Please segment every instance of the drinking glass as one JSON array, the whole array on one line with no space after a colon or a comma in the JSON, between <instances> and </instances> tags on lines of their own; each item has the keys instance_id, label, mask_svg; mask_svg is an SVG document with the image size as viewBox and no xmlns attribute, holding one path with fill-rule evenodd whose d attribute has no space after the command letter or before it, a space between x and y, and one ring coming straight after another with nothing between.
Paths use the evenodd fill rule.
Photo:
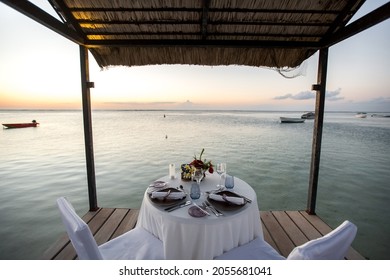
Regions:
<instances>
[{"instance_id":1,"label":"drinking glass","mask_svg":"<svg viewBox=\"0 0 390 280\"><path fill-rule=\"evenodd\" d=\"M226 172L226 163L218 163L216 168L216 172L220 175L220 180L218 185L216 186L219 188L220 188L224 187L222 183L222 178L223 176Z\"/></svg>"},{"instance_id":2,"label":"drinking glass","mask_svg":"<svg viewBox=\"0 0 390 280\"><path fill-rule=\"evenodd\" d=\"M234 176L228 175L226 175L225 184L226 189L230 189L234 188Z\"/></svg>"},{"instance_id":3,"label":"drinking glass","mask_svg":"<svg viewBox=\"0 0 390 280\"><path fill-rule=\"evenodd\" d=\"M193 172L193 179L195 179L198 185L199 186L200 186L200 182L203 178L204 177L204 173L202 169L195 169Z\"/></svg>"},{"instance_id":4,"label":"drinking glass","mask_svg":"<svg viewBox=\"0 0 390 280\"><path fill-rule=\"evenodd\" d=\"M190 192L190 197L193 199L199 199L201 195L201 193L200 188L198 183L192 182Z\"/></svg>"}]
</instances>

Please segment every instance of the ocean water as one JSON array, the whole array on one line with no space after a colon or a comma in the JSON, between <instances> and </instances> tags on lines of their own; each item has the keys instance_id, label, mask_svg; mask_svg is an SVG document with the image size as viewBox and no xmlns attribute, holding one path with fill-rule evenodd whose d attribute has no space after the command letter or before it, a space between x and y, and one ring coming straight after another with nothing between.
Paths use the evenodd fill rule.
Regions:
<instances>
[{"instance_id":1,"label":"ocean water","mask_svg":"<svg viewBox=\"0 0 390 280\"><path fill-rule=\"evenodd\" d=\"M175 163L177 169L180 164L188 162L205 147L204 157L215 162L226 161L228 172L246 181L256 190L260 210L306 210L313 127L313 119L301 124L280 124L279 116L300 116L303 112L194 111L92 111L93 131L98 202L100 207L116 207L139 208L146 186L154 180L168 173L168 163ZM88 211L88 202L82 111L0 111L0 123L15 122L26 122L36 119L41 125L36 128L12 129L0 129L0 259L39 259L43 252L65 231L54 200L61 196L67 196L81 216ZM353 245L356 249L369 259L390 259L390 118L355 118L353 113L325 113L316 213L334 228L347 218L358 226L358 233Z\"/></svg>"}]
</instances>

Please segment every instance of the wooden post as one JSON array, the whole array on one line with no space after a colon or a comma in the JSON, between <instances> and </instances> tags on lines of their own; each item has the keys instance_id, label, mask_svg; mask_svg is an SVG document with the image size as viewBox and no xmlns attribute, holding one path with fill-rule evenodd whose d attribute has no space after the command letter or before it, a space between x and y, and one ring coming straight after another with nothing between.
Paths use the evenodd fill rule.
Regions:
<instances>
[{"instance_id":1,"label":"wooden post","mask_svg":"<svg viewBox=\"0 0 390 280\"><path fill-rule=\"evenodd\" d=\"M80 44L80 55L81 75L82 97L83 115L85 144L86 162L87 171L88 187L89 203L90 211L95 211L98 209L97 202L96 181L95 176L94 158L93 143L92 125L91 108L90 91L90 87L93 87L93 83L89 82L89 72L88 49Z\"/></svg>"},{"instance_id":2,"label":"wooden post","mask_svg":"<svg viewBox=\"0 0 390 280\"><path fill-rule=\"evenodd\" d=\"M307 212L312 215L315 215L315 211L316 203L318 182L320 162L321 146L322 139L323 121L325 101L326 87L327 68L328 60L328 48L320 49L319 55L319 59L317 81L317 85L313 85L313 89L316 90L316 95L315 116L313 133L312 152L309 185L307 207Z\"/></svg>"}]
</instances>

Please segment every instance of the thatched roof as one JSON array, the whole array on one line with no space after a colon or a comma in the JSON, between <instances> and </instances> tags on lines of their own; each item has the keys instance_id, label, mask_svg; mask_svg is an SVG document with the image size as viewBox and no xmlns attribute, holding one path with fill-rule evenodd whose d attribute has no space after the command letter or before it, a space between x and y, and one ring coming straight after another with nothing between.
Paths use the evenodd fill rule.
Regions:
<instances>
[{"instance_id":1,"label":"thatched roof","mask_svg":"<svg viewBox=\"0 0 390 280\"><path fill-rule=\"evenodd\" d=\"M102 67L113 65L186 64L207 65L239 65L281 67L296 67L322 47L336 34L340 32L364 2L365 0L239 0L136 0L131 1L117 0L50 0L52 5L70 28L74 29L85 45L89 47L98 64Z\"/></svg>"}]
</instances>

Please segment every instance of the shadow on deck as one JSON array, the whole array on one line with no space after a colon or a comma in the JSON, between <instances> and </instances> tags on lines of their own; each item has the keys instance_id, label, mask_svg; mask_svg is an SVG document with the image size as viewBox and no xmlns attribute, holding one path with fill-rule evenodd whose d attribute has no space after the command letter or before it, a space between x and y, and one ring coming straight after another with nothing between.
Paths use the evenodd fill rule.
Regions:
<instances>
[{"instance_id":1,"label":"shadow on deck","mask_svg":"<svg viewBox=\"0 0 390 280\"><path fill-rule=\"evenodd\" d=\"M286 257L291 252L294 247L302 244L310 240L323 236L332 230L322 219L315 215L310 215L303 211L261 211L260 215L262 223L265 240L281 254ZM114 208L101 208L95 212L89 212L82 218L89 226L95 238L98 245L102 244L114 238L135 227L138 218L139 210L134 209ZM45 251L42 259L51 260L75 260L77 256L73 247L68 238L65 232L56 242ZM363 256L351 247L346 257L348 260L361 260L365 259Z\"/></svg>"}]
</instances>

